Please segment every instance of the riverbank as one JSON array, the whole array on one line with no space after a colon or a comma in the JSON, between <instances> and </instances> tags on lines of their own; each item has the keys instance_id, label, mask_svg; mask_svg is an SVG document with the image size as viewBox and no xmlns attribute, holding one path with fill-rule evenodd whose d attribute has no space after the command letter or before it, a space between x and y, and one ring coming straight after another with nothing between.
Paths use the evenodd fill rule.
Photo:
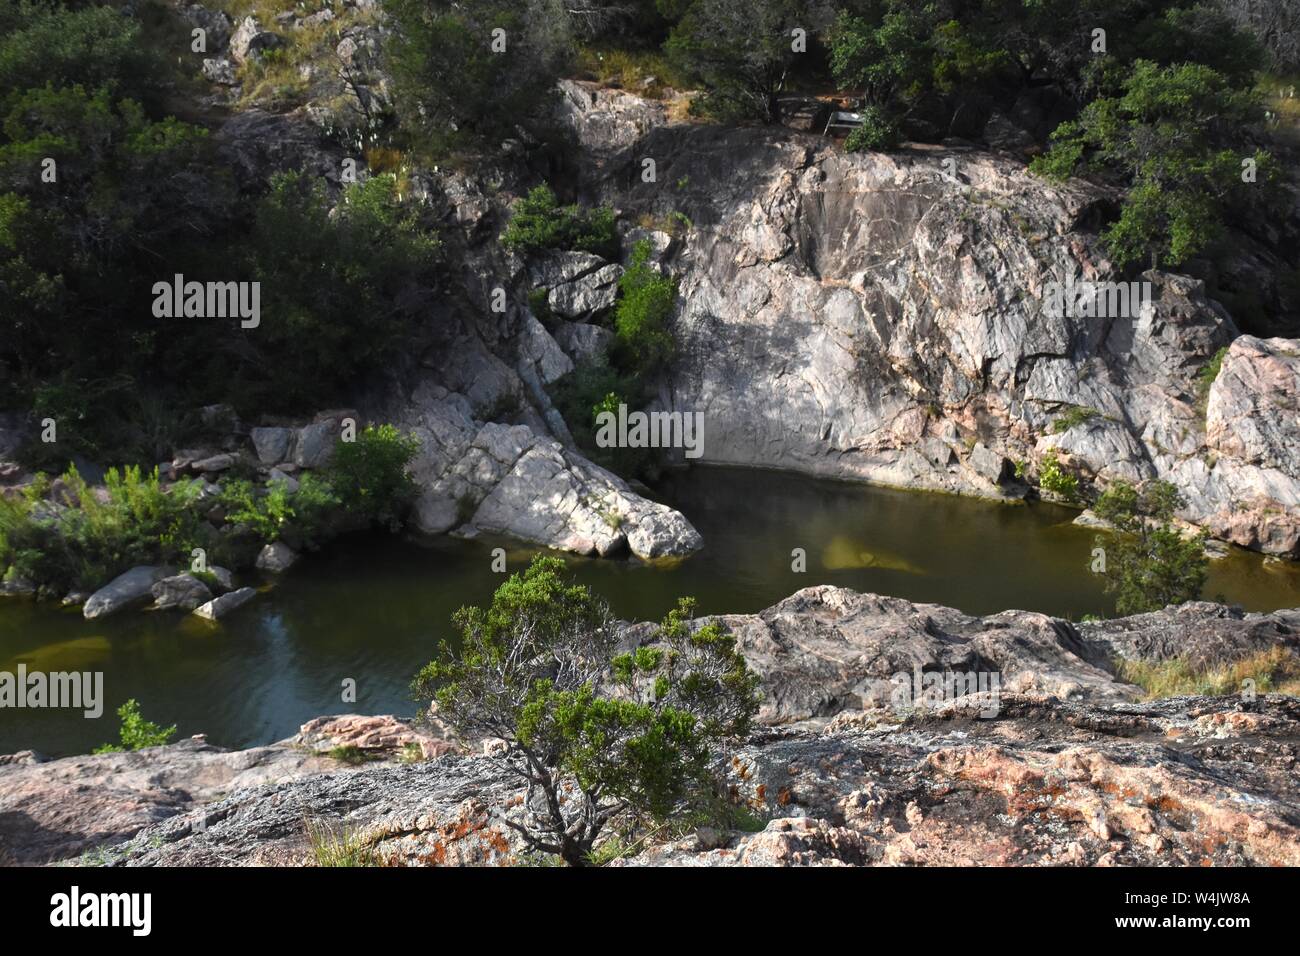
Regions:
<instances>
[{"instance_id":1,"label":"riverbank","mask_svg":"<svg viewBox=\"0 0 1300 956\"><path fill-rule=\"evenodd\" d=\"M501 580L492 549L503 547L508 573L524 568L535 550L491 538L408 540L379 532L343 536L281 575L255 574L238 583L259 588L258 598L216 624L175 611L134 612L87 622L78 610L20 600L0 601L0 669L103 670L106 720L90 721L62 709L8 711L0 728L0 753L32 748L53 755L84 753L115 737L112 714L126 699L136 698L149 718L234 749L262 745L291 736L301 724L323 713L410 713L407 683L440 639L450 636L449 617L460 605L485 603ZM1086 615L1110 616L1113 605L1089 567L1095 532L1072 524L1074 511L1043 503L1013 507L971 498L902 491L767 472L711 467L671 473L656 488L656 496L688 516L706 541L702 552L670 567L636 561L566 557L576 578L607 599L623 620L659 620L683 594L698 598L702 613L756 613L805 586L828 584L987 614L1015 607L1079 621ZM1205 597L1222 596L1252 612L1300 605L1300 577L1287 565L1267 565L1256 555L1234 550L1228 558L1212 562ZM342 700L343 680L356 679L355 701ZM795 571L795 548L805 551L805 571Z\"/></svg>"},{"instance_id":2,"label":"riverbank","mask_svg":"<svg viewBox=\"0 0 1300 956\"><path fill-rule=\"evenodd\" d=\"M1300 609L1258 616L1202 602L1124 619L1075 625L1043 615L1008 611L981 619L947 608L830 587L807 588L759 614L722 617L763 684L762 727L723 762L733 801L746 810L744 828L666 834L623 862L647 865L940 864L1099 865L1296 865L1300 859L1300 792L1289 762L1300 737L1300 700L1257 684L1252 692L1140 702L1143 690L1116 677L1116 659L1155 665L1178 660L1193 671L1300 651ZM337 724L318 720L277 745L227 752L199 738L136 753L0 762L0 843L14 863L41 863L80 855L85 865L313 865L328 849L309 834L328 833L393 864L512 864L522 862L511 832L499 819L518 803L519 787L494 749L388 719L353 719ZM894 692L900 677L916 672L997 674L997 694L900 704ZM649 631L638 624L627 639Z\"/></svg>"}]
</instances>

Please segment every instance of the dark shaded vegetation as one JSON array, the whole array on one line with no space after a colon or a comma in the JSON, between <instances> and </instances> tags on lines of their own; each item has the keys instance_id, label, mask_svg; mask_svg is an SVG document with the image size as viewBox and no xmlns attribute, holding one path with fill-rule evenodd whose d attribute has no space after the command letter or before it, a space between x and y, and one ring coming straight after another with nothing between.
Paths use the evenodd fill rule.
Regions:
<instances>
[{"instance_id":1,"label":"dark shaded vegetation","mask_svg":"<svg viewBox=\"0 0 1300 956\"><path fill-rule=\"evenodd\" d=\"M148 43L140 23L159 13L152 5L137 18L125 16L111 4L6 2L0 6L0 407L19 408L59 423L57 445L29 447L29 462L59 471L77 454L95 461L153 464L182 444L202 437L196 409L224 401L250 416L310 411L341 400L357 383L387 367L412 324L417 291L434 279L436 240L408 206L398 201L394 176L379 176L347 188L338 207L321 185L292 174L277 178L261 196L240 194L204 129L168 116L160 102L177 77L169 57ZM261 325L242 329L237 318L166 317L155 314L155 284L178 275L191 282L261 282Z\"/></svg>"}]
</instances>

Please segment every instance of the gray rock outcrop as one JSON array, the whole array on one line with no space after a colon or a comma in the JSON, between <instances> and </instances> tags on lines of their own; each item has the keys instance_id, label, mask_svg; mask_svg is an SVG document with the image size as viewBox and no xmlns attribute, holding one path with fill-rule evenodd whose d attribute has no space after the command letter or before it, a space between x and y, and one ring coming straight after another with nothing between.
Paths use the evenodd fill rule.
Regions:
<instances>
[{"instance_id":1,"label":"gray rock outcrop","mask_svg":"<svg viewBox=\"0 0 1300 956\"><path fill-rule=\"evenodd\" d=\"M761 833L713 831L650 845L626 865L1099 865L1300 865L1300 792L1294 772L1294 742L1300 731L1300 700L1283 695L1190 697L1138 703L1139 690L1114 678L1115 658L1154 664L1176 658L1195 668L1224 666L1266 652L1300 653L1300 609L1265 615L1200 602L1124 619L1077 624L1014 610L978 619L947 608L827 587L808 588L764 612L721 618L762 680L762 727L718 762L734 801L767 822ZM388 863L449 865L512 863L523 848L503 819L518 812L524 789L498 753L467 757L439 724L419 730L390 717L319 717L281 743L228 754L196 739L147 751L45 760L31 754L0 757L0 844L14 862L43 862L95 850L84 862L135 865L310 865L315 861L304 821L349 834ZM983 713L980 695L902 709L877 694L879 680L897 672L986 669L1005 675L996 708ZM322 755L339 747L368 757L359 770ZM645 640L653 626L629 625L626 641Z\"/></svg>"},{"instance_id":2,"label":"gray rock outcrop","mask_svg":"<svg viewBox=\"0 0 1300 956\"><path fill-rule=\"evenodd\" d=\"M251 601L257 594L256 588L248 587L243 587L216 597L197 607L193 612L196 616L214 621L219 620Z\"/></svg>"},{"instance_id":3,"label":"gray rock outcrop","mask_svg":"<svg viewBox=\"0 0 1300 956\"><path fill-rule=\"evenodd\" d=\"M154 608L159 610L168 609L178 609L190 612L214 598L210 589L199 579L188 573L182 573L158 581L152 586L151 593L154 599Z\"/></svg>"},{"instance_id":4,"label":"gray rock outcrop","mask_svg":"<svg viewBox=\"0 0 1300 956\"><path fill-rule=\"evenodd\" d=\"M1032 175L1017 158L957 148L917 147L892 153L847 153L828 140L780 131L671 123L661 106L625 93L565 81L557 114L584 148L583 185L594 200L616 205L627 220L683 215L692 224L665 261L680 280L679 357L659 401L665 409L704 413L707 436L702 460L989 496L1007 494L1007 472L1019 462L1030 477L1048 452L1087 481L1168 479L1188 500L1181 517L1245 546L1296 558L1295 492L1300 473L1300 443L1291 440L1296 340L1240 338L1230 317L1193 278L1148 271L1149 306L1095 316L1050 308L1052 285L1118 282L1092 228L1109 193L1081 183L1058 186ZM1219 348L1233 345L1211 396L1208 428L1197 378ZM646 155L657 159L657 183L634 176ZM1240 409L1240 434L1217 424Z\"/></svg>"},{"instance_id":5,"label":"gray rock outcrop","mask_svg":"<svg viewBox=\"0 0 1300 956\"><path fill-rule=\"evenodd\" d=\"M175 570L152 566L138 566L123 573L93 593L83 606L83 615L88 621L110 615L143 602L152 596L153 587L159 581L175 574Z\"/></svg>"}]
</instances>

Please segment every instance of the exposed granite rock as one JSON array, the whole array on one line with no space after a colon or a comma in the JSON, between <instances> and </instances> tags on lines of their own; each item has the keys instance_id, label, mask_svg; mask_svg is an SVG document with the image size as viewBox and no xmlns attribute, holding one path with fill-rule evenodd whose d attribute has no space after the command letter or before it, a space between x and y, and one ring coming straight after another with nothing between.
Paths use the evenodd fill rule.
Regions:
<instances>
[{"instance_id":1,"label":"exposed granite rock","mask_svg":"<svg viewBox=\"0 0 1300 956\"><path fill-rule=\"evenodd\" d=\"M250 601L256 596L257 590L251 587L243 587L216 597L197 607L193 612L196 616L214 621L219 620Z\"/></svg>"},{"instance_id":2,"label":"exposed granite rock","mask_svg":"<svg viewBox=\"0 0 1300 956\"><path fill-rule=\"evenodd\" d=\"M1300 722L1300 701L1271 695L1248 707L1232 698L1180 698L1153 704L1102 707L1026 697L1010 698L994 721L970 720L960 715L916 715L895 729L848 733L781 735L744 746L728 765L734 796L770 820L760 834L734 834L722 848L702 848L692 839L650 849L624 865L802 866L813 865L1175 865L1295 865L1300 859L1300 790L1294 770Z\"/></svg>"},{"instance_id":3,"label":"exposed granite rock","mask_svg":"<svg viewBox=\"0 0 1300 956\"><path fill-rule=\"evenodd\" d=\"M259 462L265 465L273 465L290 459L295 437L294 430L284 427L256 427L251 429L249 434L254 446Z\"/></svg>"},{"instance_id":4,"label":"exposed granite rock","mask_svg":"<svg viewBox=\"0 0 1300 956\"><path fill-rule=\"evenodd\" d=\"M1139 689L1116 681L1112 673L1087 649L1075 628L1065 621L1033 612L1009 611L979 619L939 605L914 604L909 601L830 586L805 588L758 615L725 615L719 619L737 636L738 648L763 681L764 694L760 718L765 723L780 724L831 717L844 710L888 706L893 675L915 671L997 672L1002 689L1100 701L1126 701L1136 698Z\"/></svg>"},{"instance_id":5,"label":"exposed granite rock","mask_svg":"<svg viewBox=\"0 0 1300 956\"><path fill-rule=\"evenodd\" d=\"M336 748L351 747L365 753L369 760L379 756L404 757L412 749L417 749L420 759L427 759L458 751L458 746L453 742L454 736L443 728L443 734L436 736L419 730L391 715L370 716L349 714L316 718L303 725L297 735L290 739L290 744L318 753L327 752Z\"/></svg>"},{"instance_id":6,"label":"exposed granite rock","mask_svg":"<svg viewBox=\"0 0 1300 956\"><path fill-rule=\"evenodd\" d=\"M422 489L415 508L417 528L426 533L444 533L468 521L480 529L580 554L613 555L625 549L642 558L685 555L703 545L700 537L681 514L633 493L622 479L593 464L555 439L545 437L546 423L509 425L480 421L474 405L500 402L499 395L510 394L511 373L492 357L479 352L479 366L486 374L465 384L470 394L452 391L429 378L392 405L393 420L419 440L420 448L410 470ZM497 395L475 391L494 387ZM441 378L456 384L459 376Z\"/></svg>"},{"instance_id":7,"label":"exposed granite rock","mask_svg":"<svg viewBox=\"0 0 1300 956\"><path fill-rule=\"evenodd\" d=\"M1209 393L1206 417L1206 440L1211 451L1220 457L1207 477L1212 490L1206 497L1222 505L1209 521L1210 529L1233 543L1274 554L1300 559L1300 340L1241 336L1232 343Z\"/></svg>"},{"instance_id":8,"label":"exposed granite rock","mask_svg":"<svg viewBox=\"0 0 1300 956\"><path fill-rule=\"evenodd\" d=\"M972 719L961 711L913 715L897 727L766 733L737 748L721 765L733 798L769 821L761 833L705 831L686 840L650 847L622 865L1295 865L1300 862L1300 791L1294 771L1300 728L1300 701L1272 694L1248 706L1232 698L1180 698L1153 704L1085 705L1016 694L993 720ZM426 763L310 776L275 785L241 790L221 801L156 823L103 856L117 865L312 865L304 819L348 833L390 864L496 865L515 861L521 848L502 818L517 812L523 790L499 758L446 756Z\"/></svg>"},{"instance_id":9,"label":"exposed granite rock","mask_svg":"<svg viewBox=\"0 0 1300 956\"><path fill-rule=\"evenodd\" d=\"M1247 547L1294 557L1300 448L1285 395L1294 395L1296 340L1244 340L1234 346L1210 403L1224 412L1241 407L1247 435L1206 428L1196 378L1217 350L1239 335L1230 317L1194 278L1149 271L1150 307L1103 318L1048 309L1051 284L1117 281L1096 240L1096 222L1110 193L1086 184L1053 185L1031 174L1018 158L957 148L921 147L889 153L847 153L827 140L782 130L738 129L669 122L662 107L629 94L565 81L557 111L583 148L582 187L595 201L615 204L625 220L683 214L692 224L663 261L680 279L679 356L659 404L707 418L704 461L770 467L902 486L1000 497L1007 461L1034 464L1051 451L1088 481L1168 479L1188 500L1181 517ZM1097 414L1058 434L1054 423L1073 408ZM643 183L636 173L643 156L657 159L657 183ZM1289 381L1275 401L1270 387Z\"/></svg>"},{"instance_id":10,"label":"exposed granite rock","mask_svg":"<svg viewBox=\"0 0 1300 956\"><path fill-rule=\"evenodd\" d=\"M256 568L274 573L281 573L291 568L298 559L298 555L285 543L278 541L266 545L262 548L257 557L255 563Z\"/></svg>"},{"instance_id":11,"label":"exposed granite rock","mask_svg":"<svg viewBox=\"0 0 1300 956\"><path fill-rule=\"evenodd\" d=\"M151 591L155 609L180 609L186 611L192 611L211 600L213 596L206 584L188 572L161 579L153 585Z\"/></svg>"},{"instance_id":12,"label":"exposed granite rock","mask_svg":"<svg viewBox=\"0 0 1300 956\"><path fill-rule=\"evenodd\" d=\"M280 745L231 752L213 747L201 735L175 744L138 751L71 757L50 761L0 765L0 859L13 863L39 863L73 856L85 850L123 840L147 825L238 789L336 769L339 762Z\"/></svg>"},{"instance_id":13,"label":"exposed granite rock","mask_svg":"<svg viewBox=\"0 0 1300 956\"><path fill-rule=\"evenodd\" d=\"M247 16L240 21L229 41L231 58L237 63L242 64L249 60L259 60L264 52L282 47L285 43L284 38L277 34L263 29L255 17Z\"/></svg>"},{"instance_id":14,"label":"exposed granite rock","mask_svg":"<svg viewBox=\"0 0 1300 956\"><path fill-rule=\"evenodd\" d=\"M1080 626L1020 611L976 618L945 608L821 587L803 590L765 613L722 617L764 683L763 728L720 763L734 799L770 821L760 834L704 831L689 839L651 847L628 862L633 865L1035 864L1054 865L1295 865L1300 862L1300 700L1291 696L1189 697L1134 704L1135 689L1109 676L1112 656L1155 662L1184 654L1198 664L1223 664L1277 645L1300 651L1300 609L1261 616L1205 603ZM343 716L313 719L290 741L232 754L197 740L141 752L39 761L36 755L0 757L0 841L14 862L41 862L135 838L93 859L133 865L311 864L305 819L352 834L390 862L422 864L510 863L522 849L502 818L518 811L524 792L493 747L480 756L447 755L456 744L438 724L418 730L390 717ZM978 695L900 711L871 692L877 674L987 667L1007 675L995 710L983 711ZM353 745L381 761L352 771L313 752ZM394 767L393 758L409 759L411 742L436 759ZM630 625L627 640L644 640L653 627Z\"/></svg>"},{"instance_id":15,"label":"exposed granite rock","mask_svg":"<svg viewBox=\"0 0 1300 956\"><path fill-rule=\"evenodd\" d=\"M187 4L178 4L177 9L180 15L194 27L205 30L205 46L202 52L216 58L225 52L230 43L234 25L229 15L222 11L209 9L197 3Z\"/></svg>"},{"instance_id":16,"label":"exposed granite rock","mask_svg":"<svg viewBox=\"0 0 1300 956\"><path fill-rule=\"evenodd\" d=\"M608 351L614 340L614 333L610 330L594 324L574 322L567 322L560 325L555 331L555 340L575 364L594 364L607 355Z\"/></svg>"},{"instance_id":17,"label":"exposed granite rock","mask_svg":"<svg viewBox=\"0 0 1300 956\"><path fill-rule=\"evenodd\" d=\"M175 569L151 566L138 566L123 573L92 594L83 606L83 616L88 620L104 617L140 603L151 597L154 584L175 574Z\"/></svg>"}]
</instances>

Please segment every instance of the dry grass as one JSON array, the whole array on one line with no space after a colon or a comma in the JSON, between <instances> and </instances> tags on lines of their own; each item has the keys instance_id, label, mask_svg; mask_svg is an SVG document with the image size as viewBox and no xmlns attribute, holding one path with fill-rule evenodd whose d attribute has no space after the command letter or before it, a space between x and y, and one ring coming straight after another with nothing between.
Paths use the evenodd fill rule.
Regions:
<instances>
[{"instance_id":1,"label":"dry grass","mask_svg":"<svg viewBox=\"0 0 1300 956\"><path fill-rule=\"evenodd\" d=\"M1240 694L1244 680L1253 680L1257 693L1278 693L1300 696L1300 656L1290 649L1278 646L1255 654L1228 665L1217 668L1194 670L1186 660L1176 659L1155 663L1120 660L1115 665L1116 675L1120 680L1142 687L1149 699L1186 695L1226 696Z\"/></svg>"},{"instance_id":2,"label":"dry grass","mask_svg":"<svg viewBox=\"0 0 1300 956\"><path fill-rule=\"evenodd\" d=\"M386 865L386 860L360 837L357 832L346 827L317 820L305 819L304 825L316 865L323 867L374 867Z\"/></svg>"},{"instance_id":3,"label":"dry grass","mask_svg":"<svg viewBox=\"0 0 1300 956\"><path fill-rule=\"evenodd\" d=\"M634 93L656 99L666 98L673 90L685 88L688 84L662 53L656 50L640 51L604 47L586 46L579 50L575 66L579 75L591 78L605 85L615 85Z\"/></svg>"}]
</instances>

